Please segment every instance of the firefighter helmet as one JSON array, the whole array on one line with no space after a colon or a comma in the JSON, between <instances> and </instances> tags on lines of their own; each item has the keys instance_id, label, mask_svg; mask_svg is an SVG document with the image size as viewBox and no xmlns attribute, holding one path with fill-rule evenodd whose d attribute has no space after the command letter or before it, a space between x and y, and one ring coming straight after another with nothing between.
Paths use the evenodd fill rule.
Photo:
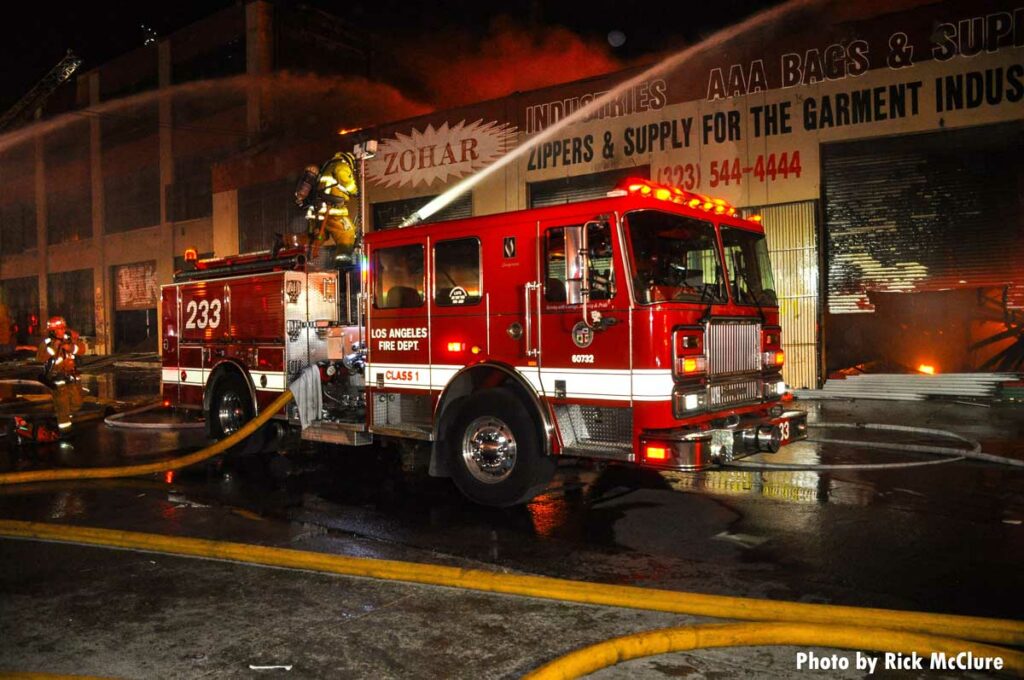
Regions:
<instances>
[{"instance_id":1,"label":"firefighter helmet","mask_svg":"<svg viewBox=\"0 0 1024 680\"><path fill-rule=\"evenodd\" d=\"M47 322L47 330L48 332L58 336L62 336L65 334L67 326L64 318L60 316L52 316Z\"/></svg>"}]
</instances>

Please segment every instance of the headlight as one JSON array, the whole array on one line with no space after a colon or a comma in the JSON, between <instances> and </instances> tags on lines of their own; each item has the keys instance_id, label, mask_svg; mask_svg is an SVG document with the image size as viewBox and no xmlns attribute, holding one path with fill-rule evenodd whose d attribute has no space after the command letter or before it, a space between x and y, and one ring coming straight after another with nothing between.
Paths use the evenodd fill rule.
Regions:
<instances>
[{"instance_id":1,"label":"headlight","mask_svg":"<svg viewBox=\"0 0 1024 680\"><path fill-rule=\"evenodd\" d=\"M674 411L677 418L683 417L706 409L706 395L703 390L698 392L680 393L674 394Z\"/></svg>"},{"instance_id":2,"label":"headlight","mask_svg":"<svg viewBox=\"0 0 1024 680\"><path fill-rule=\"evenodd\" d=\"M785 381L773 381L764 383L764 388L765 398L771 398L784 395L788 391Z\"/></svg>"}]
</instances>

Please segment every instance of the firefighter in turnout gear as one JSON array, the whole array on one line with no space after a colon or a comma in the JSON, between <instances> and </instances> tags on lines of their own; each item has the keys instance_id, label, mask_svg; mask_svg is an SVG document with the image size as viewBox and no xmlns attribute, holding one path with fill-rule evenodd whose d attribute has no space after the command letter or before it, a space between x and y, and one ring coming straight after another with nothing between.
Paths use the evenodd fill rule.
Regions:
<instances>
[{"instance_id":1,"label":"firefighter in turnout gear","mask_svg":"<svg viewBox=\"0 0 1024 680\"><path fill-rule=\"evenodd\" d=\"M336 260L347 262L351 262L356 239L356 228L349 216L348 201L358 195L358 185L356 179L356 162L353 153L339 152L334 155L319 172L315 202L307 209L307 216L310 226L311 257L316 257L328 234L337 247Z\"/></svg>"},{"instance_id":2,"label":"firefighter in turnout gear","mask_svg":"<svg viewBox=\"0 0 1024 680\"><path fill-rule=\"evenodd\" d=\"M47 321L47 337L40 343L37 358L44 363L43 382L51 388L53 395L53 405L57 421L58 435L63 436L70 432L71 424L71 414L81 408L83 397L76 364L77 358L84 348L77 332L68 329L64 317L54 316Z\"/></svg>"}]
</instances>

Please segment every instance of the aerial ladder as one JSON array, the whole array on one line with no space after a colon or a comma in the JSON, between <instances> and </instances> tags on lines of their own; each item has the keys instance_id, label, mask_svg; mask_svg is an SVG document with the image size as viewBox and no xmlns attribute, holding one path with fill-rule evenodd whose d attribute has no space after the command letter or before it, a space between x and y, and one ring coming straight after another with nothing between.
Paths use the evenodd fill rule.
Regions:
<instances>
[{"instance_id":1,"label":"aerial ladder","mask_svg":"<svg viewBox=\"0 0 1024 680\"><path fill-rule=\"evenodd\" d=\"M0 134L16 126L35 111L41 107L52 94L78 70L83 60L75 55L69 49L67 54L30 90L0 117Z\"/></svg>"}]
</instances>

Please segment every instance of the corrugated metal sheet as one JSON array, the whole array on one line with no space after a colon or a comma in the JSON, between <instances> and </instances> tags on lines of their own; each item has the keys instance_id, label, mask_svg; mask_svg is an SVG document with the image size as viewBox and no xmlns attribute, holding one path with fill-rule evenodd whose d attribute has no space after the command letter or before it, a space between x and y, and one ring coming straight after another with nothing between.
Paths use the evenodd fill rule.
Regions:
<instances>
[{"instance_id":1,"label":"corrugated metal sheet","mask_svg":"<svg viewBox=\"0 0 1024 680\"><path fill-rule=\"evenodd\" d=\"M817 324L819 308L818 290L819 280L816 228L816 205L814 200L746 209L744 214L762 214L780 307L780 323L782 327L783 349L786 353L786 363L783 369L783 378L792 388L817 387L819 374Z\"/></svg>"},{"instance_id":2,"label":"corrugated metal sheet","mask_svg":"<svg viewBox=\"0 0 1024 680\"><path fill-rule=\"evenodd\" d=\"M620 181L628 177L645 179L650 177L650 166L644 165L601 172L529 183L528 188L529 207L533 208L564 204L604 197Z\"/></svg>"},{"instance_id":3,"label":"corrugated metal sheet","mask_svg":"<svg viewBox=\"0 0 1024 680\"><path fill-rule=\"evenodd\" d=\"M374 230L396 228L408 217L434 199L437 195L432 195L405 199L373 203L371 209ZM449 204L429 217L424 222L437 222L464 218L473 216L473 207L472 192L466 192L454 200Z\"/></svg>"},{"instance_id":4,"label":"corrugated metal sheet","mask_svg":"<svg viewBox=\"0 0 1024 680\"><path fill-rule=\"evenodd\" d=\"M825 145L822 156L828 261L828 308L831 313L873 312L867 292L906 292L1011 285L1013 306L1024 306L1024 241L1020 237L1024 218L1019 195L1024 179L1024 125L1015 123L900 137Z\"/></svg>"}]
</instances>

